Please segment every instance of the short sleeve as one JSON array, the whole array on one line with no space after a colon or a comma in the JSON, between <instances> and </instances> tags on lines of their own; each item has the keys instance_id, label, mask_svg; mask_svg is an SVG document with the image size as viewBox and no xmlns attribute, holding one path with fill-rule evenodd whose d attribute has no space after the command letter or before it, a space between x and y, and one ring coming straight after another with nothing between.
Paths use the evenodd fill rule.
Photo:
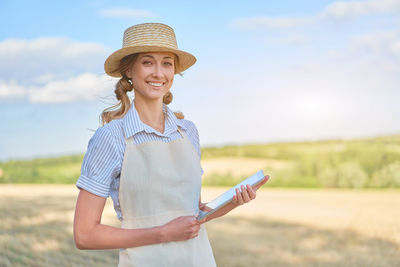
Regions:
<instances>
[{"instance_id":1,"label":"short sleeve","mask_svg":"<svg viewBox=\"0 0 400 267\"><path fill-rule=\"evenodd\" d=\"M188 120L183 120L187 130L186 132L190 140L193 145L199 156L199 158L201 158L200 141L199 134L197 128L193 122ZM205 173L201 165L201 173L202 175Z\"/></svg>"},{"instance_id":2,"label":"short sleeve","mask_svg":"<svg viewBox=\"0 0 400 267\"><path fill-rule=\"evenodd\" d=\"M110 195L110 189L111 183L118 175L119 177L122 161L122 157L117 145L116 138L104 127L100 127L95 133L88 143L88 147L83 160L81 168L81 174L76 184L78 188L84 189L98 196L106 198Z\"/></svg>"}]
</instances>

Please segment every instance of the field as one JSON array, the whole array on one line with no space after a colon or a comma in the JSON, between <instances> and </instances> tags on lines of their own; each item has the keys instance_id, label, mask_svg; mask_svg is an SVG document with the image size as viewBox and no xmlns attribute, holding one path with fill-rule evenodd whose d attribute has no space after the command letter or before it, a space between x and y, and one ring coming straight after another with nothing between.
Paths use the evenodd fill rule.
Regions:
<instances>
[{"instance_id":1,"label":"field","mask_svg":"<svg viewBox=\"0 0 400 267\"><path fill-rule=\"evenodd\" d=\"M207 228L218 266L400 266L400 191L395 190L297 189L266 188L259 191L255 201L237 209L228 215L208 223ZM100 251L80 251L75 248L72 237L72 222L75 202L78 191L73 185L0 185L0 266L117 266L118 250ZM118 225L111 203L108 200L102 223ZM223 187L204 187L202 198L205 202L224 191Z\"/></svg>"},{"instance_id":2,"label":"field","mask_svg":"<svg viewBox=\"0 0 400 267\"><path fill-rule=\"evenodd\" d=\"M202 148L203 186L202 201L209 201L240 180L260 169L272 176L265 189L259 191L256 201L235 210L226 216L206 224L218 266L400 266L400 135L366 139L245 145ZM72 222L75 203L78 190L73 186L79 176L83 155L72 155L54 158L40 158L29 160L11 160L0 163L0 266L116 266L118 259L118 251L80 251L75 248L72 237ZM112 204L108 200L103 219L103 223L119 226Z\"/></svg>"},{"instance_id":3,"label":"field","mask_svg":"<svg viewBox=\"0 0 400 267\"><path fill-rule=\"evenodd\" d=\"M266 144L252 144L236 146L210 147L202 147L202 165L205 172L204 177L204 185L211 186L230 186L261 168L275 179L270 181L269 187L316 188L400 188L400 135L351 140L336 140ZM29 160L10 160L6 162L0 162L0 184L71 184L75 183L80 174L83 155L72 155L63 157L47 158L40 158Z\"/></svg>"}]
</instances>

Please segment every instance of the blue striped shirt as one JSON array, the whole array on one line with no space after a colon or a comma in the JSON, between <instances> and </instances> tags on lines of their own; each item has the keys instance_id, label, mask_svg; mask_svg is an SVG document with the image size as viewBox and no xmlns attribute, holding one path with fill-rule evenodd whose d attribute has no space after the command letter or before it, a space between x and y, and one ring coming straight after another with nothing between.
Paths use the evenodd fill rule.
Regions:
<instances>
[{"instance_id":1,"label":"blue striped shirt","mask_svg":"<svg viewBox=\"0 0 400 267\"><path fill-rule=\"evenodd\" d=\"M188 120L182 119L177 119L173 112L165 105L163 105L163 110L165 117L165 124L164 133L159 132L141 121L133 103L131 107L123 118L113 120L102 127L98 128L92 137L89 141L87 150L84 157L81 168L81 174L77 181L76 186L96 195L106 198L111 196L117 216L121 220L121 213L118 196L119 188L119 180L125 149L125 138L133 137L135 144L140 144L146 142L156 141L169 142L183 137L178 133L178 126L184 131L200 156L200 148L198 131L194 123Z\"/></svg>"}]
</instances>

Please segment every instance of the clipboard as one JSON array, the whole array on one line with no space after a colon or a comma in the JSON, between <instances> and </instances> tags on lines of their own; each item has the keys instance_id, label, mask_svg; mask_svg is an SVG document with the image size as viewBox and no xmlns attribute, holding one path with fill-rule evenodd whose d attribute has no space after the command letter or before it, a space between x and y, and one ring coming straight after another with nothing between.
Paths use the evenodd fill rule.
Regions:
<instances>
[{"instance_id":1,"label":"clipboard","mask_svg":"<svg viewBox=\"0 0 400 267\"><path fill-rule=\"evenodd\" d=\"M236 188L238 188L240 192L241 191L241 187L242 185L246 186L248 184L252 186L254 186L258 184L264 179L264 175L262 170L261 170L249 177L244 180L227 191L210 202L206 204L206 208L207 207L211 209L210 211L205 211L199 210L199 215L198 213L197 220L199 221L207 217L221 208L229 203L236 194Z\"/></svg>"}]
</instances>

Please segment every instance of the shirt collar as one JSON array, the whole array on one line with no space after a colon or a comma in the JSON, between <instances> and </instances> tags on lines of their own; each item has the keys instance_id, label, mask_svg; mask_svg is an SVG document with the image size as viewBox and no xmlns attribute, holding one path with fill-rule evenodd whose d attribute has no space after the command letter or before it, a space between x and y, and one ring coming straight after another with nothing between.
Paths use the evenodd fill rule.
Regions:
<instances>
[{"instance_id":1,"label":"shirt collar","mask_svg":"<svg viewBox=\"0 0 400 267\"><path fill-rule=\"evenodd\" d=\"M160 133L151 127L141 121L138 113L133 102L132 102L130 108L123 118L122 121L123 129L126 139L140 132L144 131L147 133L152 133L164 137L168 136L178 130L178 126L186 131L186 127L183 124L182 120L177 118L171 109L167 105L163 104L163 111L166 119L165 121L164 134Z\"/></svg>"}]
</instances>

